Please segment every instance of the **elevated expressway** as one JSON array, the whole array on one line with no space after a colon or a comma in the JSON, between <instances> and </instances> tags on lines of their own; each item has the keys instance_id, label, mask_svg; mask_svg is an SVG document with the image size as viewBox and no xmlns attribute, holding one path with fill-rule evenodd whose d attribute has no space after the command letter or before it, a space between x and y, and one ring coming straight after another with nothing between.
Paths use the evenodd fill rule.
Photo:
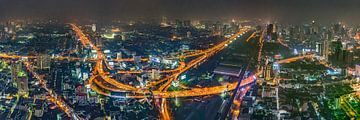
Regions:
<instances>
[{"instance_id":1,"label":"elevated expressway","mask_svg":"<svg viewBox=\"0 0 360 120\"><path fill-rule=\"evenodd\" d=\"M243 28L233 35L217 45L208 49L204 50L200 50L191 54L187 54L179 57L189 57L200 56L189 62L184 65L186 66L181 65L179 68L174 70L171 75L163 79L151 82L147 84L145 88L137 88L133 86L123 83L108 76L108 72L104 71L104 64L105 60L102 56L101 50L98 53L98 59L95 66L93 71L94 75L89 79L89 83L92 90L102 95L117 98L143 98L147 97L146 93L150 93L156 98L167 98L182 97L201 96L217 94L221 93L227 90L230 91L235 89L237 83L231 83L224 85L210 87L198 88L192 88L188 90L178 91L166 91L169 87L172 81L177 79L178 76L184 72L200 64L205 61L210 57L214 55L218 52L224 49L227 45L231 43L237 38L251 29L248 28ZM250 76L242 81L240 85L246 85L254 82L253 76L259 75L263 71L257 71L254 75ZM88 41L88 38L84 36L80 29L74 25L72 25L74 30L79 37L79 41ZM291 58L279 61L279 63L287 63L308 57L310 56L298 56L300 57ZM130 93L125 96L119 96L111 94L111 92L125 92ZM158 89L151 91L149 89L163 83ZM86 45L91 43L88 42L83 42L85 46ZM92 46L96 50L100 50L96 46Z\"/></svg>"},{"instance_id":2,"label":"elevated expressway","mask_svg":"<svg viewBox=\"0 0 360 120\"><path fill-rule=\"evenodd\" d=\"M150 82L143 88L137 88L131 85L126 84L114 79L109 76L109 72L106 71L113 68L108 66L105 57L100 48L96 47L82 31L79 27L74 24L69 24L71 28L77 36L81 44L86 48L95 50L97 54L97 58L89 58L87 59L71 57L64 57L60 56L51 58L57 60L66 60L75 61L84 60L96 63L92 71L93 74L90 78L88 82L92 90L102 95L117 98L144 98L149 97L148 92L155 98L162 99L162 109L168 109L165 100L167 98L183 97L204 96L208 95L219 94L225 91L230 91L235 89L238 83L238 82L229 83L224 85L199 88L195 88L179 91L167 91L172 81L177 80L178 76L188 70L199 65L223 49L243 34L250 31L250 28L243 28L222 42L206 50L201 50L191 51L174 58L189 58L198 57L187 63L181 62L177 69L169 70L160 70L160 73L164 73L169 74L165 78ZM65 104L62 100L57 100L57 95L47 88L43 86L50 94L49 100L55 103L70 116L74 116L75 119L79 117L75 114L74 114L72 109ZM240 86L246 86L255 82L254 78L263 72L259 69L257 72L241 81ZM0 54L0 58L9 59L36 59L36 56L20 56L16 55ZM292 62L303 58L313 57L313 55L303 55L278 61L279 64ZM117 74L138 74L144 72L151 72L149 71L123 71L119 70ZM45 81L34 72L29 62L25 64L27 67L41 83ZM113 59L113 61L122 62L130 62L135 60L132 58L125 58L123 59ZM125 95L121 95L111 94L114 92L128 93ZM164 110L164 119L168 119L168 112ZM148 61L148 58L142 58L141 61ZM251 37L256 36L253 32L247 40ZM154 88L159 85L161 85L157 88Z\"/></svg>"},{"instance_id":3,"label":"elevated expressway","mask_svg":"<svg viewBox=\"0 0 360 120\"><path fill-rule=\"evenodd\" d=\"M238 37L245 33L245 32L249 31L249 28L244 28L238 32L222 42L215 46L208 49L199 51L192 54L187 54L179 57L200 56L184 65L180 65L179 69L169 70L174 73L163 79L157 81L151 82L145 87L146 89L133 87L133 86L122 83L117 80L110 78L104 70L104 59L99 59L99 60L94 68L95 75L89 79L89 83L92 89L100 94L107 96L114 97L123 97L125 96L118 96L112 95L107 91L120 92L128 92L135 93L134 96L129 95L125 97L135 98L145 98L145 93L149 92L148 88L150 88L160 84L164 82L157 90L152 91L152 94L157 98L183 97L192 96L199 96L204 95L215 94L223 92L227 86L220 86L212 88L195 88L191 89L191 93L187 91L181 92L182 91L174 92L166 92L166 89L168 89L172 81L177 79L180 74L200 64L205 61L210 57L214 55L218 52L222 50L230 43ZM201 92L206 89L209 92ZM82 33L77 33L80 35ZM127 72L122 72L125 73Z\"/></svg>"}]
</instances>

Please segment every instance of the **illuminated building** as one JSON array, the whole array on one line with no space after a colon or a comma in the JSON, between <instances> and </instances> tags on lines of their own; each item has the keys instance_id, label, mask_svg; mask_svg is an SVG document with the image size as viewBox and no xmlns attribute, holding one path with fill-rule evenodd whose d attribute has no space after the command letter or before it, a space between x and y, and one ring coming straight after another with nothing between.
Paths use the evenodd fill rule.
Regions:
<instances>
[{"instance_id":1,"label":"illuminated building","mask_svg":"<svg viewBox=\"0 0 360 120\"><path fill-rule=\"evenodd\" d=\"M149 77L151 80L155 80L160 79L160 71L155 69L153 69L152 68L151 73Z\"/></svg>"},{"instance_id":2,"label":"illuminated building","mask_svg":"<svg viewBox=\"0 0 360 120\"><path fill-rule=\"evenodd\" d=\"M21 63L17 62L15 62L11 64L11 73L12 77L11 77L14 83L15 82L16 82L17 77L17 73L22 69L22 67Z\"/></svg>"},{"instance_id":3,"label":"illuminated building","mask_svg":"<svg viewBox=\"0 0 360 120\"><path fill-rule=\"evenodd\" d=\"M23 69L22 63L20 62L16 62L12 64L11 65L11 80L12 78L13 82L15 82L18 89L18 94L23 96L24 95L28 95L29 93L28 80L27 75Z\"/></svg>"},{"instance_id":4,"label":"illuminated building","mask_svg":"<svg viewBox=\"0 0 360 120\"><path fill-rule=\"evenodd\" d=\"M359 77L360 77L360 64L356 64L355 67L355 73L356 71L355 75Z\"/></svg>"},{"instance_id":5,"label":"illuminated building","mask_svg":"<svg viewBox=\"0 0 360 120\"><path fill-rule=\"evenodd\" d=\"M96 32L97 29L96 24L92 24L92 27L91 28L93 32Z\"/></svg>"},{"instance_id":6,"label":"illuminated building","mask_svg":"<svg viewBox=\"0 0 360 120\"><path fill-rule=\"evenodd\" d=\"M216 68L215 67L214 73L217 74L224 75L228 76L239 77L241 72L241 68L229 66L220 66Z\"/></svg>"},{"instance_id":7,"label":"illuminated building","mask_svg":"<svg viewBox=\"0 0 360 120\"><path fill-rule=\"evenodd\" d=\"M123 40L123 41L127 39L125 38L127 38L125 34L121 34L121 40Z\"/></svg>"},{"instance_id":8,"label":"illuminated building","mask_svg":"<svg viewBox=\"0 0 360 120\"><path fill-rule=\"evenodd\" d=\"M34 116L38 117L42 117L44 113L43 109L42 111L43 107L42 109L35 109L34 112Z\"/></svg>"},{"instance_id":9,"label":"illuminated building","mask_svg":"<svg viewBox=\"0 0 360 120\"><path fill-rule=\"evenodd\" d=\"M160 25L163 27L167 27L170 26L168 21L167 17L163 16L161 19Z\"/></svg>"},{"instance_id":10,"label":"illuminated building","mask_svg":"<svg viewBox=\"0 0 360 120\"><path fill-rule=\"evenodd\" d=\"M116 59L122 59L122 54L123 53L119 52L115 55L117 55Z\"/></svg>"},{"instance_id":11,"label":"illuminated building","mask_svg":"<svg viewBox=\"0 0 360 120\"><path fill-rule=\"evenodd\" d=\"M97 47L102 47L103 46L102 39L100 37L96 37L95 40L96 40L95 43Z\"/></svg>"},{"instance_id":12,"label":"illuminated building","mask_svg":"<svg viewBox=\"0 0 360 120\"><path fill-rule=\"evenodd\" d=\"M353 60L354 52L352 51L347 50L343 50L343 58L344 56L343 60L344 58L344 63L348 64L352 64Z\"/></svg>"},{"instance_id":13,"label":"illuminated building","mask_svg":"<svg viewBox=\"0 0 360 120\"><path fill-rule=\"evenodd\" d=\"M183 21L183 26L186 27L190 27L191 25L191 21L190 20L187 20Z\"/></svg>"},{"instance_id":14,"label":"illuminated building","mask_svg":"<svg viewBox=\"0 0 360 120\"><path fill-rule=\"evenodd\" d=\"M313 34L318 34L319 33L319 29L315 21L313 20L311 24L310 33Z\"/></svg>"},{"instance_id":15,"label":"illuminated building","mask_svg":"<svg viewBox=\"0 0 360 120\"><path fill-rule=\"evenodd\" d=\"M323 44L319 42L316 42L316 47L315 52L319 54L321 57L323 54Z\"/></svg>"},{"instance_id":16,"label":"illuminated building","mask_svg":"<svg viewBox=\"0 0 360 120\"><path fill-rule=\"evenodd\" d=\"M188 31L186 36L188 37L186 38L190 38L191 37L191 33L192 32Z\"/></svg>"},{"instance_id":17,"label":"illuminated building","mask_svg":"<svg viewBox=\"0 0 360 120\"><path fill-rule=\"evenodd\" d=\"M27 75L25 71L23 69L23 64L20 62L15 62L17 63L13 63L11 67L12 73L12 80L16 83L18 90L19 95L27 95L29 94L28 81Z\"/></svg>"},{"instance_id":18,"label":"illuminated building","mask_svg":"<svg viewBox=\"0 0 360 120\"><path fill-rule=\"evenodd\" d=\"M343 48L342 44L340 40L337 41L332 43L333 44L332 47L333 45L333 50L332 51L334 52L335 60L339 61L340 59L341 61L342 56L341 58L342 54L342 48Z\"/></svg>"},{"instance_id":19,"label":"illuminated building","mask_svg":"<svg viewBox=\"0 0 360 120\"><path fill-rule=\"evenodd\" d=\"M175 26L176 28L183 27L183 22L178 19L176 19L175 22Z\"/></svg>"},{"instance_id":20,"label":"illuminated building","mask_svg":"<svg viewBox=\"0 0 360 120\"><path fill-rule=\"evenodd\" d=\"M354 37L355 40L360 40L360 32L357 32L355 36Z\"/></svg>"},{"instance_id":21,"label":"illuminated building","mask_svg":"<svg viewBox=\"0 0 360 120\"><path fill-rule=\"evenodd\" d=\"M36 67L39 69L50 69L50 67L51 61L50 63L51 59L50 56L46 54L40 54L42 55L38 55L37 58L36 63Z\"/></svg>"},{"instance_id":22,"label":"illuminated building","mask_svg":"<svg viewBox=\"0 0 360 120\"><path fill-rule=\"evenodd\" d=\"M137 56L133 55L134 62L136 63L140 63L141 61L141 56Z\"/></svg>"},{"instance_id":23,"label":"illuminated building","mask_svg":"<svg viewBox=\"0 0 360 120\"><path fill-rule=\"evenodd\" d=\"M265 71L264 76L265 80L271 80L272 76L271 72L272 74L272 69L273 67L271 63L270 63L266 65L265 69L264 73Z\"/></svg>"},{"instance_id":24,"label":"illuminated building","mask_svg":"<svg viewBox=\"0 0 360 120\"><path fill-rule=\"evenodd\" d=\"M267 35L271 35L272 32L273 34L274 25L273 24L269 24L267 27Z\"/></svg>"},{"instance_id":25,"label":"illuminated building","mask_svg":"<svg viewBox=\"0 0 360 120\"><path fill-rule=\"evenodd\" d=\"M28 81L28 79L26 73L22 72L19 72L17 77L18 77L16 82L17 82L18 91L19 95L25 95L25 96L29 94Z\"/></svg>"},{"instance_id":26,"label":"illuminated building","mask_svg":"<svg viewBox=\"0 0 360 120\"><path fill-rule=\"evenodd\" d=\"M269 24L268 26L267 24L266 32L266 36L267 34L266 39L268 41L273 41L277 40L277 36L276 27L274 24Z\"/></svg>"},{"instance_id":27,"label":"illuminated building","mask_svg":"<svg viewBox=\"0 0 360 120\"><path fill-rule=\"evenodd\" d=\"M189 45L181 45L181 50L190 50L190 49Z\"/></svg>"},{"instance_id":28,"label":"illuminated building","mask_svg":"<svg viewBox=\"0 0 360 120\"><path fill-rule=\"evenodd\" d=\"M325 58L323 59L327 61L329 56L329 43L328 39L325 39L323 44L322 55L322 57Z\"/></svg>"},{"instance_id":29,"label":"illuminated building","mask_svg":"<svg viewBox=\"0 0 360 120\"><path fill-rule=\"evenodd\" d=\"M359 95L355 93L350 93L352 94L348 94L340 96L339 101L340 108L345 112L347 116L353 119L354 118L356 119L360 117L360 113L359 113L360 111L358 106L360 96Z\"/></svg>"}]
</instances>

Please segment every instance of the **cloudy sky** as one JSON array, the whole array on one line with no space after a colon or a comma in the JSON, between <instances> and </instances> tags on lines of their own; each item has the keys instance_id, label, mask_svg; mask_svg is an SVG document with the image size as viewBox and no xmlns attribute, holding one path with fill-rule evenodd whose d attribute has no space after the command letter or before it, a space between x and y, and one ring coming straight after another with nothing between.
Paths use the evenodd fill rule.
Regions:
<instances>
[{"instance_id":1,"label":"cloudy sky","mask_svg":"<svg viewBox=\"0 0 360 120\"><path fill-rule=\"evenodd\" d=\"M0 18L17 17L25 17L29 18L34 17L39 17L44 18L50 17L62 19L87 19L91 18L96 19L111 19L115 18L122 19L149 18L159 18L162 16L166 16L170 18L201 19L240 18L238 17L251 19L255 18L270 19L282 22L299 22L315 20L322 22L331 22L342 21L350 23L360 23L360 0L0 0Z\"/></svg>"}]
</instances>

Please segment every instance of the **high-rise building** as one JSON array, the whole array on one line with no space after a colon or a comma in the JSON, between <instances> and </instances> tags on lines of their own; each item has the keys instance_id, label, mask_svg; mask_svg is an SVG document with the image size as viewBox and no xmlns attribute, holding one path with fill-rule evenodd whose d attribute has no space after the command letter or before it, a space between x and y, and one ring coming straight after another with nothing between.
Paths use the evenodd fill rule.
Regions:
<instances>
[{"instance_id":1,"label":"high-rise building","mask_svg":"<svg viewBox=\"0 0 360 120\"><path fill-rule=\"evenodd\" d=\"M21 71L23 72L19 72L17 78L18 76L16 83L17 81L17 86L19 95L25 96L29 94L28 82L28 78L25 72Z\"/></svg>"},{"instance_id":2,"label":"high-rise building","mask_svg":"<svg viewBox=\"0 0 360 120\"><path fill-rule=\"evenodd\" d=\"M187 31L187 33L186 37L189 38L191 37L191 32L189 31Z\"/></svg>"},{"instance_id":3,"label":"high-rise building","mask_svg":"<svg viewBox=\"0 0 360 120\"><path fill-rule=\"evenodd\" d=\"M41 109L35 109L34 112L34 116L38 117L42 117L44 112L43 107L39 108Z\"/></svg>"},{"instance_id":4,"label":"high-rise building","mask_svg":"<svg viewBox=\"0 0 360 120\"><path fill-rule=\"evenodd\" d=\"M137 63L137 64L141 62L141 56L135 56L134 54L133 58L135 63Z\"/></svg>"},{"instance_id":5,"label":"high-rise building","mask_svg":"<svg viewBox=\"0 0 360 120\"><path fill-rule=\"evenodd\" d=\"M323 42L323 47L322 51L323 49L322 54L323 52L322 56L324 59L324 60L328 61L329 53L329 43L328 39L325 39Z\"/></svg>"},{"instance_id":6,"label":"high-rise building","mask_svg":"<svg viewBox=\"0 0 360 120\"><path fill-rule=\"evenodd\" d=\"M272 68L273 68L271 63L270 63L266 65L265 69L264 73L265 71L264 76L265 80L271 80L272 76Z\"/></svg>"},{"instance_id":7,"label":"high-rise building","mask_svg":"<svg viewBox=\"0 0 360 120\"><path fill-rule=\"evenodd\" d=\"M96 32L97 29L96 24L92 24L92 31L95 32Z\"/></svg>"},{"instance_id":8,"label":"high-rise building","mask_svg":"<svg viewBox=\"0 0 360 120\"><path fill-rule=\"evenodd\" d=\"M38 55L37 58L36 63L36 67L39 69L50 69L51 61L51 56L46 54L40 54L42 55Z\"/></svg>"},{"instance_id":9,"label":"high-rise building","mask_svg":"<svg viewBox=\"0 0 360 120\"><path fill-rule=\"evenodd\" d=\"M28 78L26 73L23 69L23 64L20 62L16 62L12 64L11 68L12 72L11 71L12 75L12 80L16 83L18 90L18 94L22 96L30 94L29 93L28 82Z\"/></svg>"},{"instance_id":10,"label":"high-rise building","mask_svg":"<svg viewBox=\"0 0 360 120\"><path fill-rule=\"evenodd\" d=\"M16 63L12 63L11 66L11 78L12 82L16 82L17 77L16 76L18 70L17 67Z\"/></svg>"},{"instance_id":11,"label":"high-rise building","mask_svg":"<svg viewBox=\"0 0 360 120\"><path fill-rule=\"evenodd\" d=\"M335 58L335 60L340 60L342 55L342 48L343 48L342 44L340 40L336 41L332 43L333 49L332 50L334 54Z\"/></svg>"},{"instance_id":12,"label":"high-rise building","mask_svg":"<svg viewBox=\"0 0 360 120\"><path fill-rule=\"evenodd\" d=\"M121 40L125 41L127 38L128 37L124 34L121 34Z\"/></svg>"},{"instance_id":13,"label":"high-rise building","mask_svg":"<svg viewBox=\"0 0 360 120\"><path fill-rule=\"evenodd\" d=\"M350 65L353 61L353 55L354 57L353 53L354 55L353 51L345 50L343 50L343 56L342 60L346 65Z\"/></svg>"},{"instance_id":14,"label":"high-rise building","mask_svg":"<svg viewBox=\"0 0 360 120\"><path fill-rule=\"evenodd\" d=\"M101 37L97 37L95 38L96 42L95 40L95 45L98 47L102 47L103 45Z\"/></svg>"},{"instance_id":15,"label":"high-rise building","mask_svg":"<svg viewBox=\"0 0 360 120\"><path fill-rule=\"evenodd\" d=\"M152 69L151 73L149 77L151 80L155 80L160 79L160 71L155 69Z\"/></svg>"},{"instance_id":16,"label":"high-rise building","mask_svg":"<svg viewBox=\"0 0 360 120\"><path fill-rule=\"evenodd\" d=\"M335 34L339 34L341 29L341 24L339 23L335 24L334 23L333 30Z\"/></svg>"},{"instance_id":17,"label":"high-rise building","mask_svg":"<svg viewBox=\"0 0 360 120\"><path fill-rule=\"evenodd\" d=\"M267 35L271 35L272 31L273 33L274 25L273 24L269 24L268 26L267 24Z\"/></svg>"},{"instance_id":18,"label":"high-rise building","mask_svg":"<svg viewBox=\"0 0 360 120\"><path fill-rule=\"evenodd\" d=\"M34 112L34 116L38 117L42 117L44 112L43 108L39 109L35 109Z\"/></svg>"},{"instance_id":19,"label":"high-rise building","mask_svg":"<svg viewBox=\"0 0 360 120\"><path fill-rule=\"evenodd\" d=\"M356 64L355 67L355 73L356 71L355 75L358 77L360 77L360 64Z\"/></svg>"},{"instance_id":20,"label":"high-rise building","mask_svg":"<svg viewBox=\"0 0 360 120\"><path fill-rule=\"evenodd\" d=\"M116 59L122 59L122 52L118 52L116 55L117 55Z\"/></svg>"},{"instance_id":21,"label":"high-rise building","mask_svg":"<svg viewBox=\"0 0 360 120\"><path fill-rule=\"evenodd\" d=\"M183 27L183 22L181 20L177 19L175 21L175 26L176 28Z\"/></svg>"},{"instance_id":22,"label":"high-rise building","mask_svg":"<svg viewBox=\"0 0 360 120\"><path fill-rule=\"evenodd\" d=\"M184 20L183 22L183 26L186 27L190 27L191 25L191 21L189 20Z\"/></svg>"},{"instance_id":23,"label":"high-rise building","mask_svg":"<svg viewBox=\"0 0 360 120\"><path fill-rule=\"evenodd\" d=\"M167 17L163 16L161 19L161 23L159 24L164 25L168 25L168 21Z\"/></svg>"},{"instance_id":24,"label":"high-rise building","mask_svg":"<svg viewBox=\"0 0 360 120\"><path fill-rule=\"evenodd\" d=\"M276 41L278 36L277 37L277 33L276 26L273 24L269 24L268 26L267 24L266 35L266 40L269 41Z\"/></svg>"},{"instance_id":25,"label":"high-rise building","mask_svg":"<svg viewBox=\"0 0 360 120\"><path fill-rule=\"evenodd\" d=\"M310 29L310 34L318 34L319 32L319 27L317 25L315 21L312 21Z\"/></svg>"},{"instance_id":26,"label":"high-rise building","mask_svg":"<svg viewBox=\"0 0 360 120\"><path fill-rule=\"evenodd\" d=\"M317 53L321 56L323 56L324 52L323 54L324 50L323 51L324 47L323 43L319 42L316 42L316 50L315 48L316 53Z\"/></svg>"}]
</instances>

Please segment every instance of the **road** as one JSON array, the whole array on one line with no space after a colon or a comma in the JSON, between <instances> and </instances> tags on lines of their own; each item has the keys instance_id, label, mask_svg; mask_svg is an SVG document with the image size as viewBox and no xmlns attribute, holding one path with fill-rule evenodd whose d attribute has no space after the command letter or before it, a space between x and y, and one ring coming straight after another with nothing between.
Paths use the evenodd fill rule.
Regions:
<instances>
[{"instance_id":1,"label":"road","mask_svg":"<svg viewBox=\"0 0 360 120\"><path fill-rule=\"evenodd\" d=\"M28 71L33 74L34 77L38 80L39 84L42 88L46 90L49 96L46 98L47 100L52 102L58 106L60 110L64 111L71 119L78 120L83 120L83 118L79 117L71 107L65 103L65 101L61 99L58 95L49 88L46 85L46 80L42 78L39 74L35 72L32 66L29 62L24 62Z\"/></svg>"},{"instance_id":2,"label":"road","mask_svg":"<svg viewBox=\"0 0 360 120\"><path fill-rule=\"evenodd\" d=\"M247 29L242 29L238 32L229 38L225 40L219 44L211 48L204 50L198 51L193 54L186 54L183 56L179 56L181 57L196 56L202 55L201 56L193 60L188 63L182 68L175 72L171 75L170 76L158 81L152 82L150 82L147 86L147 88L155 86L161 83L166 81L166 83L160 86L158 90L159 91L163 91L163 90L168 88L172 81L177 79L178 76L189 69L190 69L198 65L203 62L208 58L214 55L218 52L225 48L226 46L238 37L245 33L249 29L245 28ZM136 90L135 91L139 93L142 93L142 91L138 91L141 89L137 89L124 84L119 82L118 81L113 79L106 76L102 67L103 67L101 62L100 61L95 68L99 73L99 75L104 79L96 79L96 76L92 79L90 79L90 84L94 89L99 90L101 89L95 88L94 88L94 84L93 86L92 83L105 83L103 82L98 82L100 81L104 81L113 86L111 87L104 85L97 85L103 87L102 89L113 91L113 90L117 91L121 91L117 89L132 91ZM105 93L103 92L102 92L100 93Z\"/></svg>"},{"instance_id":3,"label":"road","mask_svg":"<svg viewBox=\"0 0 360 120\"><path fill-rule=\"evenodd\" d=\"M170 76L158 81L150 82L148 86L154 86L164 82L166 83L160 86L159 89L152 92L155 98L166 98L183 97L200 96L217 94L221 93L225 90L234 90L236 83L232 83L225 85L211 87L197 88L193 88L189 90L179 91L162 91L167 88L171 83L171 81L176 80L179 75L189 69L197 65L213 55L219 51L223 49L230 43L243 33L247 31L247 29L244 29L239 32L235 34L223 42L211 48L204 50L200 52L196 53L196 55L202 55L186 64L186 66L177 72L174 73ZM136 95L129 95L125 97L131 98L144 98L146 93L142 90L120 82L111 78L107 77L103 69L102 60L94 67L98 72L102 79L96 79L100 77L92 77L89 81L89 85L90 83L92 89L100 94L111 97L123 97L125 96L119 96L111 95L108 91L132 91L138 94ZM292 62L301 59L305 58L313 55L308 55L304 56L299 56L279 61L279 64ZM252 82L252 76L242 81L241 85L245 85ZM255 75L259 75L262 71L258 71ZM104 83L109 83L105 86Z\"/></svg>"},{"instance_id":4,"label":"road","mask_svg":"<svg viewBox=\"0 0 360 120\"><path fill-rule=\"evenodd\" d=\"M92 90L102 95L117 98L121 98L125 97L130 98L144 98L148 96L144 95L149 92L148 89L161 85L151 93L155 99L161 99L161 117L166 120L171 119L166 100L166 98L185 97L192 97L219 94L225 91L230 91L235 89L238 83L236 82L226 84L217 86L198 88L192 88L180 91L167 91L173 81L177 80L180 75L186 71L195 67L201 64L214 55L225 48L239 37L250 30L250 28L243 28L222 42L210 48L203 50L190 51L174 58L183 58L198 57L187 63L183 62L175 69L171 70L161 70L160 73L164 73L171 74L160 80L149 82L145 88L137 88L131 85L126 84L112 78L109 75L108 69L112 70L112 68L108 65L104 55L101 50L101 49L94 45L76 24L69 24L71 28L77 36L80 43L86 48L96 51L97 57L95 58L85 59L69 57L64 57L60 56L52 58L58 60L71 60L69 61L86 60L92 62L96 62L92 72L93 74L89 80L89 84ZM73 109L66 104L57 94L50 89L46 87L46 81L36 73L29 62L25 62L27 68L39 82L41 86L48 92L49 96L47 100L53 102L70 117L73 119L82 119L75 113ZM254 78L262 73L262 70L258 70L255 74L248 77L241 81L240 86L246 86L254 82ZM288 63L314 56L312 55L303 55L278 61L279 64ZM4 54L0 54L0 58L13 59L37 59L33 56L21 56ZM119 74L138 74L144 72L149 72L151 71L118 71ZM132 93L125 96L119 96L113 95L108 91L119 92L127 92ZM263 35L262 35L259 42L260 46L259 56L258 62L260 62L260 57L263 44ZM135 61L131 58L125 58L123 59L115 59L112 61ZM247 40L247 41L256 35L254 31ZM143 58L140 60L145 61L150 60L147 58Z\"/></svg>"}]
</instances>

